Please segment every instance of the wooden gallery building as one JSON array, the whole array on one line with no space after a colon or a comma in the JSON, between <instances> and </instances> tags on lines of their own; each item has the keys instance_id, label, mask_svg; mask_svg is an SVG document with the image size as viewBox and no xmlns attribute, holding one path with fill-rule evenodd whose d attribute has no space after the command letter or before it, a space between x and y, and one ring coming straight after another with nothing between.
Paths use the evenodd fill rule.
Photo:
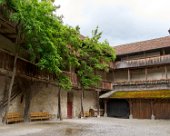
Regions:
<instances>
[{"instance_id":1,"label":"wooden gallery building","mask_svg":"<svg viewBox=\"0 0 170 136\"><path fill-rule=\"evenodd\" d=\"M141 42L117 46L115 48L117 56L116 61L111 65L109 73L105 73L101 71L97 73L102 76L102 81L99 87L94 89L86 90L84 94L84 111L88 112L91 108L99 110L99 101L100 103L100 108L104 110L105 116L114 117L129 118L152 119L170 119L170 36L160 38ZM28 61L24 53L19 55L17 62L16 76L11 96L11 104L8 112L16 112L20 113L24 116L31 112L49 112L54 118L57 116L58 108L57 99L58 101L58 88L55 82L55 76L39 69L36 65ZM0 6L0 119L3 118L5 109L7 105L8 90L12 75L15 52L16 44L15 44L17 35L16 30L16 24L11 23L3 14L3 9L8 10L8 8L4 6ZM81 99L81 92L76 74L74 71L64 71L71 78L73 89L70 91L63 90L61 94L61 111L64 118L71 118L79 116L81 107L80 103Z\"/></svg>"},{"instance_id":2,"label":"wooden gallery building","mask_svg":"<svg viewBox=\"0 0 170 136\"><path fill-rule=\"evenodd\" d=\"M17 64L16 75L11 96L11 104L9 110L10 114L12 112L19 113L25 117L30 113L37 112L47 112L51 114L53 119L57 117L58 109L58 87L56 83L55 84L56 78L54 75L50 74L45 71L41 71L36 65L32 63L27 60L26 53L18 54ZM16 24L11 22L5 17L3 13L8 11L8 7L0 5L0 120L4 117L5 110L7 106L8 94L9 85L11 80L14 62L16 46L16 39L17 35L16 30ZM73 89L68 91L64 90L61 91L61 110L63 118L71 118L80 116L81 107L80 102L81 104L81 91L77 77L76 73L73 71L64 71L70 78L72 82ZM83 103L85 112L89 112L90 107L99 111L99 91L106 90L112 90L112 83L104 77L102 81L98 88L87 90L84 93L84 98ZM8 12L11 12L10 8Z\"/></svg>"},{"instance_id":3,"label":"wooden gallery building","mask_svg":"<svg viewBox=\"0 0 170 136\"><path fill-rule=\"evenodd\" d=\"M112 90L100 95L101 101L104 101L103 107L105 107L105 115L111 117L129 118L146 119L170 119L170 36L139 42L117 46L115 48L117 54L117 58L114 67L112 82L113 86Z\"/></svg>"}]
</instances>

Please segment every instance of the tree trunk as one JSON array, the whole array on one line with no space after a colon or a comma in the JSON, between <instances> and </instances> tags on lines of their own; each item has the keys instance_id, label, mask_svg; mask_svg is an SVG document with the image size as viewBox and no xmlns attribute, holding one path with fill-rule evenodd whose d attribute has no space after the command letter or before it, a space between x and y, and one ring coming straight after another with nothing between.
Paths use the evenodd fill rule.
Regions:
<instances>
[{"instance_id":1,"label":"tree trunk","mask_svg":"<svg viewBox=\"0 0 170 136\"><path fill-rule=\"evenodd\" d=\"M83 105L84 93L84 89L82 89L81 92L81 111L80 116L81 118L84 117L84 109Z\"/></svg>"},{"instance_id":2,"label":"tree trunk","mask_svg":"<svg viewBox=\"0 0 170 136\"><path fill-rule=\"evenodd\" d=\"M9 87L8 94L8 101L6 110L5 115L4 123L6 123L6 117L9 111L10 103L11 103L10 98L11 100L11 94L14 82L16 73L17 64L18 52L17 52L15 56L14 62L13 73L12 71L12 76Z\"/></svg>"},{"instance_id":3,"label":"tree trunk","mask_svg":"<svg viewBox=\"0 0 170 136\"><path fill-rule=\"evenodd\" d=\"M17 61L20 47L21 32L20 29L20 21L17 26L17 30L18 34L16 40L16 44L17 48L16 46L16 52L13 65L12 77L10 83L8 93L8 101L6 110L5 114L4 118L5 116L4 120L4 123L6 123L6 117L9 111L11 95L12 91L15 78L16 74L17 65Z\"/></svg>"},{"instance_id":4,"label":"tree trunk","mask_svg":"<svg viewBox=\"0 0 170 136\"><path fill-rule=\"evenodd\" d=\"M57 115L60 120L62 120L61 106L61 88L59 88L58 93L58 115Z\"/></svg>"},{"instance_id":5,"label":"tree trunk","mask_svg":"<svg viewBox=\"0 0 170 136\"><path fill-rule=\"evenodd\" d=\"M32 96L32 91L30 87L31 85L30 83L29 85L25 90L24 99L25 103L24 110L24 122L29 122L30 120L30 108Z\"/></svg>"}]
</instances>

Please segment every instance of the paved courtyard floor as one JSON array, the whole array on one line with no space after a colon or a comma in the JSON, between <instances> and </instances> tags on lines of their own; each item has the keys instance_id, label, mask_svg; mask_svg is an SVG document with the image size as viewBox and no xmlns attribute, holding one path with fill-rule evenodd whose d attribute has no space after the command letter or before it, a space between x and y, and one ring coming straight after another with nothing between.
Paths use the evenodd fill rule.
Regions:
<instances>
[{"instance_id":1,"label":"paved courtyard floor","mask_svg":"<svg viewBox=\"0 0 170 136\"><path fill-rule=\"evenodd\" d=\"M170 120L138 120L134 119L130 120L129 119L125 119L107 118L102 117L100 118L96 118L74 119L68 119L61 121L49 121L41 122L22 123L7 125L0 125L0 136L170 136Z\"/></svg>"}]
</instances>

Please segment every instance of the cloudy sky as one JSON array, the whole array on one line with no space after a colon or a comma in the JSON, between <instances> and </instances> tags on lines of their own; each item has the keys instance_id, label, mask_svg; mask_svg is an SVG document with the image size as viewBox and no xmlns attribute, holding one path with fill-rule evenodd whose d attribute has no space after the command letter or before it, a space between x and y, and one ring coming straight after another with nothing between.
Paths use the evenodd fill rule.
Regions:
<instances>
[{"instance_id":1,"label":"cloudy sky","mask_svg":"<svg viewBox=\"0 0 170 136\"><path fill-rule=\"evenodd\" d=\"M64 23L73 26L79 25L81 29L81 34L90 36L92 30L98 25L103 34L103 39L107 39L112 46L122 44L133 42L150 39L156 38L169 35L168 30L170 27L170 0L56 0L56 4L61 6L57 14L63 14L64 18Z\"/></svg>"}]
</instances>

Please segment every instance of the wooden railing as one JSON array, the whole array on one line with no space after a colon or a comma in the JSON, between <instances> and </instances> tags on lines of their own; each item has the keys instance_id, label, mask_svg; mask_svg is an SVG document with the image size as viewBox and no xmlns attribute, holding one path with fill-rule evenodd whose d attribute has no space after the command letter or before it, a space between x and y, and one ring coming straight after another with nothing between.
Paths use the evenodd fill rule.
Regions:
<instances>
[{"instance_id":1,"label":"wooden railing","mask_svg":"<svg viewBox=\"0 0 170 136\"><path fill-rule=\"evenodd\" d=\"M164 56L160 56L149 58L140 59L134 60L120 61L115 63L115 69L131 68L137 67L141 67L148 66L157 65L170 64L170 55L162 55Z\"/></svg>"},{"instance_id":2,"label":"wooden railing","mask_svg":"<svg viewBox=\"0 0 170 136\"><path fill-rule=\"evenodd\" d=\"M103 90L112 90L112 82L108 81L102 81L100 87L99 88Z\"/></svg>"},{"instance_id":3,"label":"wooden railing","mask_svg":"<svg viewBox=\"0 0 170 136\"><path fill-rule=\"evenodd\" d=\"M16 75L19 76L23 76L38 79L48 81L53 81L53 83L56 79L56 77L55 75L48 72L44 70L42 70L36 65L22 58L18 58L17 61L17 66ZM14 59L14 55L8 52L1 49L0 50L0 68L2 73L2 70L5 70L9 72L12 72L13 68ZM76 87L78 84L77 77L75 73L71 72L65 72L70 78L72 82L73 87Z\"/></svg>"},{"instance_id":4,"label":"wooden railing","mask_svg":"<svg viewBox=\"0 0 170 136\"><path fill-rule=\"evenodd\" d=\"M118 90L123 91L127 91L131 90L129 91L136 90L150 90L157 89L155 90L162 89L170 89L170 79L161 79L159 80L145 80L137 81L117 82L113 82L113 90L120 91Z\"/></svg>"}]
</instances>

